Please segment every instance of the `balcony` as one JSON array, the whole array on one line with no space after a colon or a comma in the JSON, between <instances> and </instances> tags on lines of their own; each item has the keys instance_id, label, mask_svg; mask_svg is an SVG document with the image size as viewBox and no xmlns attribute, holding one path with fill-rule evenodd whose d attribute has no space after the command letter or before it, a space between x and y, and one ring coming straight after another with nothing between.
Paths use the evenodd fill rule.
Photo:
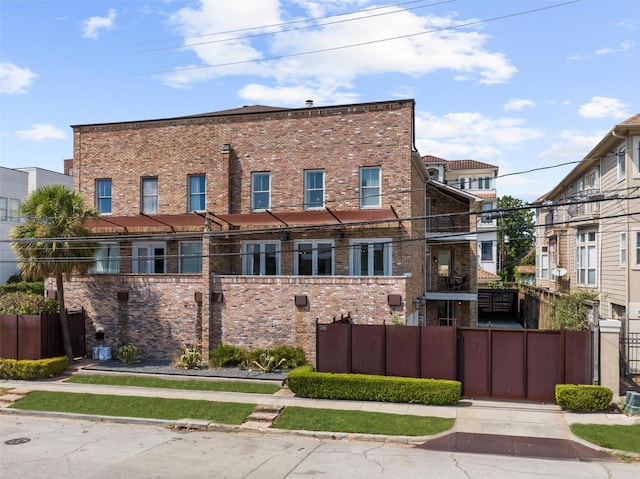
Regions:
<instances>
[{"instance_id":1,"label":"balcony","mask_svg":"<svg viewBox=\"0 0 640 479\"><path fill-rule=\"evenodd\" d=\"M586 190L579 193L569 199L570 203L567 207L567 213L570 218L588 217L593 218L599 217L600 211L600 200L604 199L604 195L596 189L589 189L591 190Z\"/></svg>"},{"instance_id":2,"label":"balcony","mask_svg":"<svg viewBox=\"0 0 640 479\"><path fill-rule=\"evenodd\" d=\"M435 273L431 274L429 281L431 286L428 290L425 295L427 299L436 300L450 300L454 299L465 300L475 300L477 297L477 288L474 276L473 279L469 270L455 272L452 276L441 276Z\"/></svg>"}]
</instances>

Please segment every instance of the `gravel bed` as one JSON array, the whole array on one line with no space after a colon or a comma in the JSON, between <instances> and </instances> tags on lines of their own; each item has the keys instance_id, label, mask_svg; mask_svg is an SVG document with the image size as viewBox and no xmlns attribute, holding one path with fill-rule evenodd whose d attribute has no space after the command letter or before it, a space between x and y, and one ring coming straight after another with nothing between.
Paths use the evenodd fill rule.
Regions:
<instances>
[{"instance_id":1,"label":"gravel bed","mask_svg":"<svg viewBox=\"0 0 640 479\"><path fill-rule=\"evenodd\" d=\"M291 370L278 370L266 373L258 370L254 370L235 368L225 368L211 369L207 368L197 369L185 369L175 367L173 362L167 361L142 361L132 364L128 364L121 361L112 359L112 360L97 361L93 364L82 367L86 370L120 372L130 374L142 373L149 374L177 375L191 377L213 377L241 379L284 380Z\"/></svg>"}]
</instances>

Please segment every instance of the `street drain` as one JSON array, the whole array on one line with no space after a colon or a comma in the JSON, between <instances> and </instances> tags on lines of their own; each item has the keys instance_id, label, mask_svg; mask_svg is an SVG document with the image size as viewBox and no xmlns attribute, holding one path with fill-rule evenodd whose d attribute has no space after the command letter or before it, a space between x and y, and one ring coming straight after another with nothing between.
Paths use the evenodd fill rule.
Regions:
<instances>
[{"instance_id":1,"label":"street drain","mask_svg":"<svg viewBox=\"0 0 640 479\"><path fill-rule=\"evenodd\" d=\"M28 438L23 438L18 438L12 439L5 441L5 444L8 445L17 445L26 443L30 441L30 439Z\"/></svg>"}]
</instances>

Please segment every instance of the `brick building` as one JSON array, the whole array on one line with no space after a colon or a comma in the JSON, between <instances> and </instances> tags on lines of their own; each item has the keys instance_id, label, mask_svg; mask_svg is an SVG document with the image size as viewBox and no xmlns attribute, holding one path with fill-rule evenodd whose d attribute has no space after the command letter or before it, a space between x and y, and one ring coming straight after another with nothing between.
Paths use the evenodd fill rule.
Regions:
<instances>
[{"instance_id":1,"label":"brick building","mask_svg":"<svg viewBox=\"0 0 640 479\"><path fill-rule=\"evenodd\" d=\"M426 214L460 213L466 231L473 222L467 212L476 208L473 196L439 185L428 188L429 175L414 145L414 100L403 100L337 106L290 109L256 106L177 118L74 126L74 188L102 214L88 225L103 243L93 275L68 281L66 295L69 308L85 308L90 319L88 339L99 329L112 347L132 340L147 358L173 358L186 344L194 344L205 353L221 343L250 347L302 346L311 362L315 360L315 324L348 314L355 323L370 324L399 320L414 324L436 321L437 314L429 314L427 293L443 286L431 281L431 255L426 234L432 228ZM470 279L456 294L474 287L475 249L471 232L456 252ZM476 314L469 305L464 321L473 323ZM441 233L448 228L444 223L435 229ZM472 293L463 299L473 305ZM431 203L425 195L440 199Z\"/></svg>"}]
</instances>

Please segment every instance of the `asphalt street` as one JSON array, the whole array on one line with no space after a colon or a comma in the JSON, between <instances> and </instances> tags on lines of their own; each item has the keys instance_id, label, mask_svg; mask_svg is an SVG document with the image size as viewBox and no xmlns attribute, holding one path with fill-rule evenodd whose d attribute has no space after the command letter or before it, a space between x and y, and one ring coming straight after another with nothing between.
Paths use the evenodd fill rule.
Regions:
<instances>
[{"instance_id":1,"label":"asphalt street","mask_svg":"<svg viewBox=\"0 0 640 479\"><path fill-rule=\"evenodd\" d=\"M409 444L346 440L336 440L286 433L253 431L225 432L188 431L150 425L125 423L119 424L88 419L60 418L30 415L0 415L0 478L128 479L189 477L194 478L230 478L259 479L284 478L299 479L312 477L327 478L374 479L378 478L501 479L527 478L588 479L639 479L640 467L637 462L553 460L486 454L476 454L428 450Z\"/></svg>"}]
</instances>

